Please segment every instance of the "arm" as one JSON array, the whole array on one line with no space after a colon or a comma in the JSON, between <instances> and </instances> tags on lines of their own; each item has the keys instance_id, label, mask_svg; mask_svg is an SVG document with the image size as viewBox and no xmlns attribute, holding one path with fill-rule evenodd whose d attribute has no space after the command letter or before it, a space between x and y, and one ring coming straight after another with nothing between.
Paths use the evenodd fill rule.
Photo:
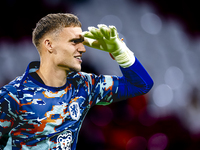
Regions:
<instances>
[{"instance_id":1,"label":"arm","mask_svg":"<svg viewBox=\"0 0 200 150\"><path fill-rule=\"evenodd\" d=\"M117 97L115 101L123 100L128 98L137 96L145 94L151 89L153 85L153 81L145 69L138 60L136 57L135 62L131 67L125 68L120 67L121 70L123 75L122 77L119 77L119 81L118 92Z\"/></svg>"},{"instance_id":2,"label":"arm","mask_svg":"<svg viewBox=\"0 0 200 150\"><path fill-rule=\"evenodd\" d=\"M102 50L110 53L113 58L117 61L120 66L123 76L119 78L119 83L117 97L115 100L116 101L144 94L148 92L151 88L153 86L153 82L151 78L147 72L140 63L135 57L133 52L129 50L129 49L123 41L119 39L117 31L115 27L111 26L107 27L106 25L99 24L101 25L98 25L99 29L94 27L88 27L89 31L85 32L82 33L85 38L84 44L90 47Z\"/></svg>"},{"instance_id":3,"label":"arm","mask_svg":"<svg viewBox=\"0 0 200 150\"><path fill-rule=\"evenodd\" d=\"M107 77L106 81L105 78L106 76L101 76L97 77L98 81L97 83L101 83L103 84L102 85L106 83L106 88L104 86L100 86L100 88L92 88L96 91L92 91L98 95L102 95L98 93L103 93L102 96L100 97L95 98L95 104L100 105L107 105L113 102L116 102L127 99L127 98L134 97L145 94L151 89L153 85L153 81L147 72L138 60L139 59L135 58L135 63L131 66L126 68L120 67L121 70L123 75L122 77L112 76L108 76ZM97 85L101 85L102 84L97 84ZM104 90L106 89L110 89L108 90Z\"/></svg>"}]
</instances>

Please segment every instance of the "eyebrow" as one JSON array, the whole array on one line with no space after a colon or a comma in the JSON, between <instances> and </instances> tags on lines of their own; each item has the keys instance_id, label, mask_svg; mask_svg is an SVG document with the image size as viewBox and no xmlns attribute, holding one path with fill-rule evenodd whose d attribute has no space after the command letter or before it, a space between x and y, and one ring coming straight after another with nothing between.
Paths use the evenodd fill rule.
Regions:
<instances>
[{"instance_id":1,"label":"eyebrow","mask_svg":"<svg viewBox=\"0 0 200 150\"><path fill-rule=\"evenodd\" d=\"M79 43L83 42L84 41L84 37L82 36L79 38L74 38L69 40L70 42L75 41Z\"/></svg>"}]
</instances>

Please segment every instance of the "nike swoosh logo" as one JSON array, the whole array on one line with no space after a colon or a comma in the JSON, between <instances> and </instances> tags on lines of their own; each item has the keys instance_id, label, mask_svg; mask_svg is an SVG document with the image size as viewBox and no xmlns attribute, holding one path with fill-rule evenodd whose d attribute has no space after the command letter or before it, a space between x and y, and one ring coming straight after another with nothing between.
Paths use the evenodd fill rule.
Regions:
<instances>
[{"instance_id":1,"label":"nike swoosh logo","mask_svg":"<svg viewBox=\"0 0 200 150\"><path fill-rule=\"evenodd\" d=\"M40 119L38 116L37 121L40 122L43 120L48 119L45 117Z\"/></svg>"}]
</instances>

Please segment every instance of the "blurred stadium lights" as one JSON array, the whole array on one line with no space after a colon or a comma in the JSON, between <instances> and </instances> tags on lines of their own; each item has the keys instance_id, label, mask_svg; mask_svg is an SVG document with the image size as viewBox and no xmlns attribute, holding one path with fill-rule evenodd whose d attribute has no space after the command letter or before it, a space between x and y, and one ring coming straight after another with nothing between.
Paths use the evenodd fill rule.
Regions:
<instances>
[{"instance_id":1,"label":"blurred stadium lights","mask_svg":"<svg viewBox=\"0 0 200 150\"><path fill-rule=\"evenodd\" d=\"M144 30L145 31L150 34L158 34L162 28L162 22L160 18L155 14L151 13L148 13L144 14L141 18L141 25Z\"/></svg>"},{"instance_id":2,"label":"blurred stadium lights","mask_svg":"<svg viewBox=\"0 0 200 150\"><path fill-rule=\"evenodd\" d=\"M2 9L0 9L1 14L0 43L0 85L2 86L10 81L24 72L29 62L39 59L37 51L31 42L31 33L36 23L40 18L49 13L60 12L71 12L77 14L83 24L83 30L87 30L87 26L95 26L100 23L117 26L120 38L122 38L151 75L155 83L153 88L147 95L131 99L104 107L99 106L92 108L85 120L81 129L78 147L82 149L90 148L94 150L106 149L125 150L131 150L136 147L154 149L154 148L171 150L176 149L196 149L200 147L199 141L200 125L199 117L200 107L199 99L200 79L199 77L200 71L199 67L200 61L199 57L200 53L200 25L196 16L199 14L196 8L198 7L195 2L185 1L176 1L170 0L166 1L150 0L78 0L74 1L64 0L53 1L41 0L28 1L24 0L9 0L1 2ZM98 74L112 74L121 75L120 70L117 63L111 59L107 53L89 48L87 46L87 52L83 57L83 62L86 62L85 69L92 68L90 71L94 71ZM163 142L163 145L158 144Z\"/></svg>"}]
</instances>

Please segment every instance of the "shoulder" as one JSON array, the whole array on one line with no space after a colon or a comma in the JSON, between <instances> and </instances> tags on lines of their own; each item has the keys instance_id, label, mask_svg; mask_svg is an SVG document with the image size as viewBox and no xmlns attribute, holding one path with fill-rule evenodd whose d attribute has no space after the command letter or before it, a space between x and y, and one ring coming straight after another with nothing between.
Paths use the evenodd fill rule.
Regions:
<instances>
[{"instance_id":1,"label":"shoulder","mask_svg":"<svg viewBox=\"0 0 200 150\"><path fill-rule=\"evenodd\" d=\"M18 90L17 90L20 86L20 81L21 83L22 76L18 77L16 77L16 78L6 85L4 85L4 86L0 88L0 99L7 97L14 97L12 98L16 97L17 99L18 95Z\"/></svg>"},{"instance_id":2,"label":"shoulder","mask_svg":"<svg viewBox=\"0 0 200 150\"><path fill-rule=\"evenodd\" d=\"M15 84L8 84L4 86L0 89L0 113L10 114L12 117L16 118L18 113L20 102L18 96L19 98L19 95L17 89L14 85Z\"/></svg>"}]
</instances>

